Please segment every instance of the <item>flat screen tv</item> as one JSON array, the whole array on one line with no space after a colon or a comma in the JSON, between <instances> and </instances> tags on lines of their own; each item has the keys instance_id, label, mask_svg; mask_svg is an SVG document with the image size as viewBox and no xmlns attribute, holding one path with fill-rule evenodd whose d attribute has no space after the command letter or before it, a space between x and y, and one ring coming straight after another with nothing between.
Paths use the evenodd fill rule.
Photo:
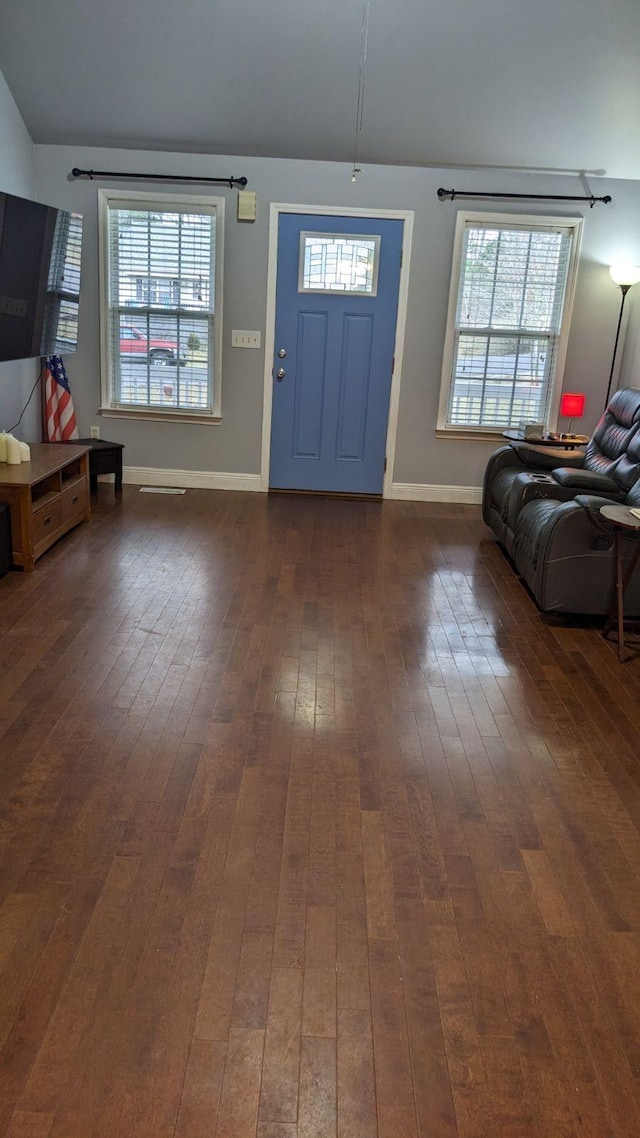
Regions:
<instances>
[{"instance_id":1,"label":"flat screen tv","mask_svg":"<svg viewBox=\"0 0 640 1138\"><path fill-rule=\"evenodd\" d=\"M77 349L82 237L82 215L48 206L0 191L0 361L23 359L49 355L65 355Z\"/></svg>"}]
</instances>

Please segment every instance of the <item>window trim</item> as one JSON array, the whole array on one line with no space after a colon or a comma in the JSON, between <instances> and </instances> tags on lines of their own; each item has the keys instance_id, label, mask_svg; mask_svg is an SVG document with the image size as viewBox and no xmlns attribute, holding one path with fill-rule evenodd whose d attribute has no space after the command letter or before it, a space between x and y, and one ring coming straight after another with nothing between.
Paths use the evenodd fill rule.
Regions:
<instances>
[{"instance_id":1,"label":"window trim","mask_svg":"<svg viewBox=\"0 0 640 1138\"><path fill-rule=\"evenodd\" d=\"M225 198L216 196L161 193L147 193L139 191L98 189L99 300L101 375L101 401L100 412L103 416L163 422L200 423L216 424L221 421L223 325L224 236L225 224L224 212ZM216 226L214 287L215 304L214 315L214 350L212 354L212 409L205 412L187 408L140 407L112 402L110 387L109 348L109 286L108 223L109 205L114 202L121 203L131 202L133 208L144 209L161 205L180 209L191 205L202 206L214 211Z\"/></svg>"},{"instance_id":2,"label":"window trim","mask_svg":"<svg viewBox=\"0 0 640 1138\"><path fill-rule=\"evenodd\" d=\"M561 326L557 344L556 363L549 402L548 429L554 429L557 424L567 348L572 315L584 221L583 217L481 212L459 210L456 219L444 347L436 432L437 437L478 438L500 438L503 429L483 426L467 426L447 423L450 390L453 380L457 303L462 271L462 257L465 229L468 224L494 224L498 228L508 227L561 228L572 231L573 238L569 260Z\"/></svg>"}]
</instances>

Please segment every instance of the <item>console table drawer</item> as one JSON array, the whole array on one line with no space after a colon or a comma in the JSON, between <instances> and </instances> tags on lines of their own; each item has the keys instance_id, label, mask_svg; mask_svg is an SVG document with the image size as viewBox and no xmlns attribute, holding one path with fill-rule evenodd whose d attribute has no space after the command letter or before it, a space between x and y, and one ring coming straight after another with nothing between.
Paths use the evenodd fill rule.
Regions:
<instances>
[{"instance_id":1,"label":"console table drawer","mask_svg":"<svg viewBox=\"0 0 640 1138\"><path fill-rule=\"evenodd\" d=\"M39 546L41 542L45 541L60 528L62 521L61 503L59 497L53 501L44 505L33 512L31 528L32 542L33 546Z\"/></svg>"},{"instance_id":2,"label":"console table drawer","mask_svg":"<svg viewBox=\"0 0 640 1138\"><path fill-rule=\"evenodd\" d=\"M72 484L64 488L60 496L61 520L63 524L83 520L86 514L88 498L86 478L77 480Z\"/></svg>"}]
</instances>

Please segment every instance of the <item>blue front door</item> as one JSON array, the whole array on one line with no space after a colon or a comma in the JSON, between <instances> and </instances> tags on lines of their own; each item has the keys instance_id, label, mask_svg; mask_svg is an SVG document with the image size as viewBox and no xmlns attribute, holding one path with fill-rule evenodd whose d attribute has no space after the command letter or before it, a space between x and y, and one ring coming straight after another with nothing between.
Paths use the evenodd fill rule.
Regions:
<instances>
[{"instance_id":1,"label":"blue front door","mask_svg":"<svg viewBox=\"0 0 640 1138\"><path fill-rule=\"evenodd\" d=\"M400 220L290 214L279 215L273 395L269 484L271 488L373 494L382 493L401 263L403 224Z\"/></svg>"}]
</instances>

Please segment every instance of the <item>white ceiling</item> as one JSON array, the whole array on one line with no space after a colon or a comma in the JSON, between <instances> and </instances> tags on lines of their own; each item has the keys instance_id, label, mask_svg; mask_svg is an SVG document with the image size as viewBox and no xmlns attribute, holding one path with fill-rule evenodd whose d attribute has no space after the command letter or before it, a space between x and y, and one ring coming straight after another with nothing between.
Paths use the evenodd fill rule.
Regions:
<instances>
[{"instance_id":1,"label":"white ceiling","mask_svg":"<svg viewBox=\"0 0 640 1138\"><path fill-rule=\"evenodd\" d=\"M0 65L34 142L352 161L363 5L361 0L108 0L0 0ZM369 40L362 145L362 163L519 166L544 169L603 170L610 178L640 178L640 0L374 0L370 0Z\"/></svg>"}]
</instances>

